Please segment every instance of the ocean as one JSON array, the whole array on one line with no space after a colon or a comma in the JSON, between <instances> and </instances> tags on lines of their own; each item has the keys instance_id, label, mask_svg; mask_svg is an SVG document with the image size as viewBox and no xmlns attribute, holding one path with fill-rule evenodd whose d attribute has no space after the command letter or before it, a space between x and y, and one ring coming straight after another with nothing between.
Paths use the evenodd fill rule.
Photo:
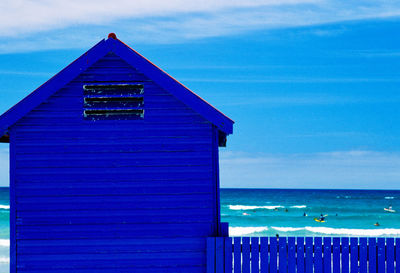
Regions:
<instances>
[{"instance_id":1,"label":"ocean","mask_svg":"<svg viewBox=\"0 0 400 273\"><path fill-rule=\"evenodd\" d=\"M221 220L229 223L230 236L284 236L363 236L386 237L400 237L400 191L352 190L299 190L277 189L221 189ZM9 188L0 188L0 273L9 273ZM322 214L327 215L324 224L313 220ZM383 208L390 206L397 211L393 213L385 212ZM381 226L374 226L377 221Z\"/></svg>"},{"instance_id":2,"label":"ocean","mask_svg":"<svg viewBox=\"0 0 400 273\"><path fill-rule=\"evenodd\" d=\"M372 190L299 190L277 189L221 189L221 221L229 223L229 236L288 236L351 236L400 237L400 191ZM313 218L318 218L321 214L326 215L325 222L316 222ZM383 208L392 206L393 210L398 210L394 213L386 212ZM379 222L379 226L374 225Z\"/></svg>"}]
</instances>

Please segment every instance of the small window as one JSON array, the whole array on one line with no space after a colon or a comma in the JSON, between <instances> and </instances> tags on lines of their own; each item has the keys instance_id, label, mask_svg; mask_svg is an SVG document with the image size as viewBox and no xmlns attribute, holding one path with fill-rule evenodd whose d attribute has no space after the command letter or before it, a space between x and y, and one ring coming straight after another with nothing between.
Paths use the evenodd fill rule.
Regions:
<instances>
[{"instance_id":1,"label":"small window","mask_svg":"<svg viewBox=\"0 0 400 273\"><path fill-rule=\"evenodd\" d=\"M84 93L84 118L95 120L98 119L144 119L144 114L143 85L139 84L115 84L111 85L83 85Z\"/></svg>"}]
</instances>

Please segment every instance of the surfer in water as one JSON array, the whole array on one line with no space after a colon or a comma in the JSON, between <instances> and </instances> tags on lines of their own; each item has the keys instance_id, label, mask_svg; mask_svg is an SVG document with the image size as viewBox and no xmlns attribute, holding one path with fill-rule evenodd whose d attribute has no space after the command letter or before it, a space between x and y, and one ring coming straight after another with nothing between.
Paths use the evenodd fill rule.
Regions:
<instances>
[{"instance_id":1,"label":"surfer in water","mask_svg":"<svg viewBox=\"0 0 400 273\"><path fill-rule=\"evenodd\" d=\"M325 215L321 214L319 218L319 222L320 220L321 222L325 220Z\"/></svg>"}]
</instances>

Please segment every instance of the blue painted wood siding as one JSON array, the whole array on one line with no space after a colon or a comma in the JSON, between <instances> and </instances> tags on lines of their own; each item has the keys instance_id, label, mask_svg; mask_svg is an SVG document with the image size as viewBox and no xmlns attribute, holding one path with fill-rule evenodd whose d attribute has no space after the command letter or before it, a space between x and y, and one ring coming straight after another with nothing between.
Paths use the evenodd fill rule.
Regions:
<instances>
[{"instance_id":1,"label":"blue painted wood siding","mask_svg":"<svg viewBox=\"0 0 400 273\"><path fill-rule=\"evenodd\" d=\"M16 269L20 272L206 272L206 237L215 236L218 228L218 142L217 131L212 124L113 54L109 54L28 114L11 128L15 158L15 167L11 186L15 188L16 212L16 237ZM83 119L83 85L98 83L140 83L144 85L145 116L143 120L110 120L92 121Z\"/></svg>"}]
</instances>

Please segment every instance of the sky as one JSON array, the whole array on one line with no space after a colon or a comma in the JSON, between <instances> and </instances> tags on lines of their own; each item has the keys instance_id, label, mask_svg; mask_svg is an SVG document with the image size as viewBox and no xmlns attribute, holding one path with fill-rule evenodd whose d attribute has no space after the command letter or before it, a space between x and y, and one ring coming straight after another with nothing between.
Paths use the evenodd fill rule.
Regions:
<instances>
[{"instance_id":1,"label":"sky","mask_svg":"<svg viewBox=\"0 0 400 273\"><path fill-rule=\"evenodd\" d=\"M117 36L235 121L234 133L228 137L227 147L220 150L221 187L261 188L400 189L400 94L399 90L400 78L400 2L388 0L335 0L230 0L210 1L157 0L135 1L122 0L106 1L17 0L0 2L0 112L4 112L111 32L115 32ZM0 185L8 185L8 147L4 143L0 148Z\"/></svg>"}]
</instances>

